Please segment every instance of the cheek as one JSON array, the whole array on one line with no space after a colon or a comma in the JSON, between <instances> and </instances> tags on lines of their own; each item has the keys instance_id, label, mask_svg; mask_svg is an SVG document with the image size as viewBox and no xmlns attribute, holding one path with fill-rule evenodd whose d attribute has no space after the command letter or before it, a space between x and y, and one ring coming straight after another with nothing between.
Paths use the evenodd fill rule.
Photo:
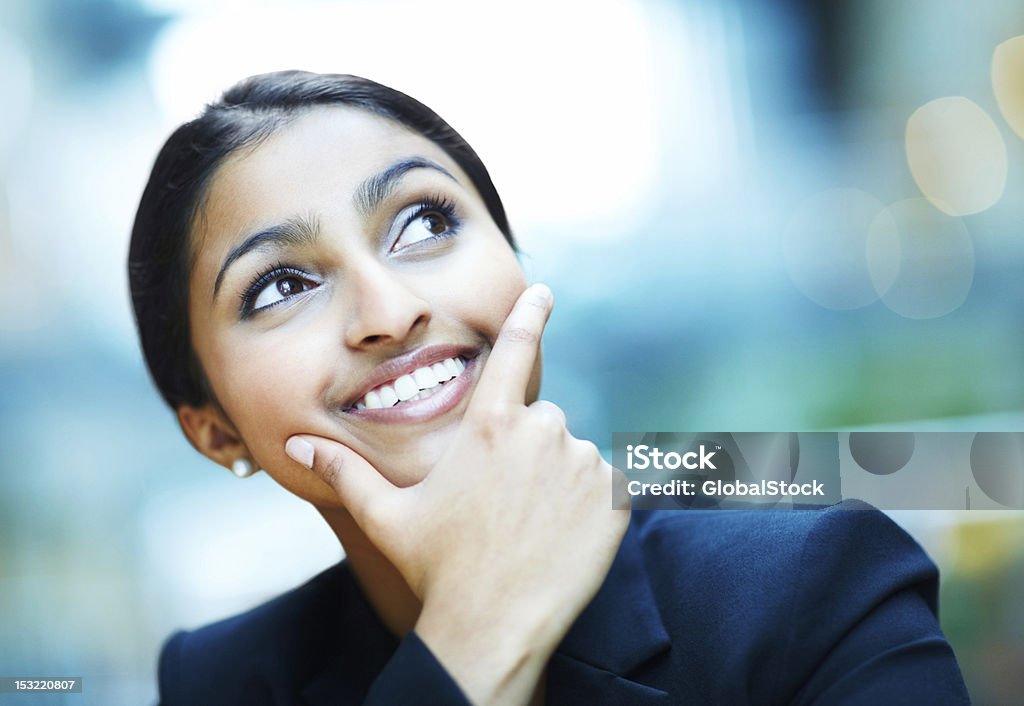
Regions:
<instances>
[{"instance_id":1,"label":"cheek","mask_svg":"<svg viewBox=\"0 0 1024 706\"><path fill-rule=\"evenodd\" d=\"M249 341L245 347L232 349L233 353L222 356L218 363L231 374L219 377L224 396L221 401L236 423L251 433L266 434L283 427L304 405L308 407L315 377L312 373L317 365L311 353L319 349L309 341L304 339L302 349L297 351L293 341L279 341L277 336L262 336Z\"/></svg>"},{"instance_id":2,"label":"cheek","mask_svg":"<svg viewBox=\"0 0 1024 706\"><path fill-rule=\"evenodd\" d=\"M219 375L213 370L207 371L219 400L238 430L254 461L279 483L296 494L309 499L316 499L324 490L316 477L295 465L284 453L284 444L289 436L298 432L319 430L317 413L322 390L321 377L314 373L325 365L313 355L324 348L305 338L301 350L297 350L291 337L282 341L276 335L247 339L245 346L217 352L212 358L217 370L230 371L230 375Z\"/></svg>"},{"instance_id":3,"label":"cheek","mask_svg":"<svg viewBox=\"0 0 1024 706\"><path fill-rule=\"evenodd\" d=\"M513 252L502 239L498 245L480 249L479 253L471 253L467 260L473 264L465 269L468 274L460 279L460 286L451 292L451 306L457 317L476 330L484 334L490 343L494 344L501 327L519 296L526 288L525 277Z\"/></svg>"},{"instance_id":4,"label":"cheek","mask_svg":"<svg viewBox=\"0 0 1024 706\"><path fill-rule=\"evenodd\" d=\"M506 246L503 249L503 257L495 258L495 268L489 274L486 287L490 292L491 305L486 313L487 320L485 324L488 338L492 345L496 340L500 329L519 297L527 287L526 280L518 261L511 249ZM527 391L525 401L528 405L537 400L541 381L542 357L539 350L533 372Z\"/></svg>"},{"instance_id":5,"label":"cheek","mask_svg":"<svg viewBox=\"0 0 1024 706\"><path fill-rule=\"evenodd\" d=\"M518 298L527 287L524 274L514 254L502 237L501 242L482 253L475 253L476 262L487 262L487 267L474 267L472 276L463 279L461 289L452 291L451 308L462 321L485 336L488 342L493 345L504 322ZM542 357L539 353L526 392L525 403L530 404L538 399L541 381Z\"/></svg>"}]
</instances>

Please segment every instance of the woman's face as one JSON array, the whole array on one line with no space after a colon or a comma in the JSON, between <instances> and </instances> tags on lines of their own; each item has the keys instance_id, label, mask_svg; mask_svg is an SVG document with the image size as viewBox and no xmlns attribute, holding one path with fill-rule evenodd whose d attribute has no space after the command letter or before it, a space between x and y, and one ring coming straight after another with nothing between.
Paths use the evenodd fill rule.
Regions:
<instances>
[{"instance_id":1,"label":"woman's face","mask_svg":"<svg viewBox=\"0 0 1024 706\"><path fill-rule=\"evenodd\" d=\"M500 327L526 282L514 254L466 175L437 145L395 123L363 111L342 107L313 108L255 147L235 153L218 168L193 231L194 266L189 288L193 344L226 419L209 406L199 411L244 445L239 449L290 491L320 506L338 506L332 489L284 455L285 441L293 434L310 433L336 439L361 454L394 484L409 485L423 478L453 438ZM530 388L535 399L540 375L539 362Z\"/></svg>"}]
</instances>

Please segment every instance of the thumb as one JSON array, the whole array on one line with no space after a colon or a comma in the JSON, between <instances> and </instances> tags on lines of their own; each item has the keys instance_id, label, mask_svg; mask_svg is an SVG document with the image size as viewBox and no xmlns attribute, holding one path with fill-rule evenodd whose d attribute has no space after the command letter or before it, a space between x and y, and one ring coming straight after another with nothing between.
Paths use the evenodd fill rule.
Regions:
<instances>
[{"instance_id":1,"label":"thumb","mask_svg":"<svg viewBox=\"0 0 1024 706\"><path fill-rule=\"evenodd\" d=\"M313 435L303 434L290 437L285 444L285 453L296 462L310 469L335 490L350 513L363 530L369 535L369 526L379 524L380 514L399 489L384 478L374 467L355 451L336 441Z\"/></svg>"}]
</instances>

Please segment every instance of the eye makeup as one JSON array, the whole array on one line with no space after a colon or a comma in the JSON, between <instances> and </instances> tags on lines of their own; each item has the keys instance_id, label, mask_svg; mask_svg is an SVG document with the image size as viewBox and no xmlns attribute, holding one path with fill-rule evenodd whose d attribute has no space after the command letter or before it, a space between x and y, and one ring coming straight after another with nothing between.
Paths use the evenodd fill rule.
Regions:
<instances>
[{"instance_id":1,"label":"eye makeup","mask_svg":"<svg viewBox=\"0 0 1024 706\"><path fill-rule=\"evenodd\" d=\"M297 295L315 288L320 285L307 272L281 261L260 271L240 295L241 304L239 311L240 318L244 320L249 318L255 314L268 310L284 302ZM281 299L258 307L256 305L262 293L270 286L289 279L296 280L301 284L302 290L289 294L281 293Z\"/></svg>"},{"instance_id":2,"label":"eye makeup","mask_svg":"<svg viewBox=\"0 0 1024 706\"><path fill-rule=\"evenodd\" d=\"M443 240L457 235L462 225L462 218L458 215L455 202L449 197L439 194L432 194L405 208L399 213L391 234L389 252L396 254L417 244L432 241ZM406 237L413 225L418 222L424 226L419 233L413 233Z\"/></svg>"},{"instance_id":3,"label":"eye makeup","mask_svg":"<svg viewBox=\"0 0 1024 706\"><path fill-rule=\"evenodd\" d=\"M454 199L442 193L432 193L417 199L397 212L392 219L385 246L389 255L405 255L426 254L432 250L431 246L450 239L458 234L463 223ZM239 318L245 320L275 307L319 286L321 282L306 270L286 262L280 261L260 269L240 294ZM280 298L262 305L258 303L274 285L278 287ZM293 285L282 290L281 284L293 280Z\"/></svg>"}]
</instances>

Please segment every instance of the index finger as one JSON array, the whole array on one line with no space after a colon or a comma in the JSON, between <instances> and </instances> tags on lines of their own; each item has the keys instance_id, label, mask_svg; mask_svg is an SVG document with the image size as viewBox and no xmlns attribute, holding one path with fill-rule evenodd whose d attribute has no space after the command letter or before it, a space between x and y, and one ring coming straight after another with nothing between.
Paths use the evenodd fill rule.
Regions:
<instances>
[{"instance_id":1,"label":"index finger","mask_svg":"<svg viewBox=\"0 0 1024 706\"><path fill-rule=\"evenodd\" d=\"M540 347L540 341L552 307L553 299L549 288L542 284L534 284L521 294L503 324L480 377L473 399L473 403L514 403L523 404Z\"/></svg>"}]
</instances>

